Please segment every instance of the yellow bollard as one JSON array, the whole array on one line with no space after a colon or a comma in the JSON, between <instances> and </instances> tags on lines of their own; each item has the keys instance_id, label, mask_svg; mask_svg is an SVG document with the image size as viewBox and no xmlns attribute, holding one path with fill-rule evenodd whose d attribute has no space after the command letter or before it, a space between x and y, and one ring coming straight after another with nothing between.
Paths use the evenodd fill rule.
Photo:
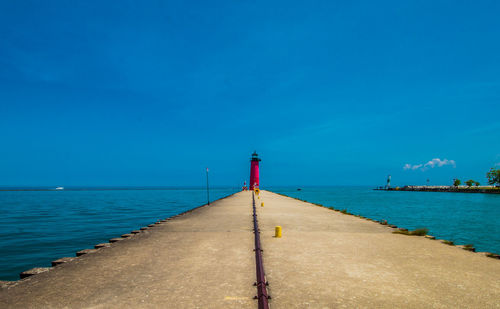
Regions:
<instances>
[{"instance_id":1,"label":"yellow bollard","mask_svg":"<svg viewBox=\"0 0 500 309\"><path fill-rule=\"evenodd\" d=\"M282 227L280 226L276 226L275 229L275 237L277 238L281 238L282 236Z\"/></svg>"},{"instance_id":2,"label":"yellow bollard","mask_svg":"<svg viewBox=\"0 0 500 309\"><path fill-rule=\"evenodd\" d=\"M261 205L261 207L264 207L264 202L262 202Z\"/></svg>"}]
</instances>

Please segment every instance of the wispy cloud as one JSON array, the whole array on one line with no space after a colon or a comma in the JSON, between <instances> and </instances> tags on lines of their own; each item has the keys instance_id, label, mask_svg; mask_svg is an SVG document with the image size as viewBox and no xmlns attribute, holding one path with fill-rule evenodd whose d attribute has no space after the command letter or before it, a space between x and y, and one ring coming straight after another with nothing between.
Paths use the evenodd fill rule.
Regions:
<instances>
[{"instance_id":1,"label":"wispy cloud","mask_svg":"<svg viewBox=\"0 0 500 309\"><path fill-rule=\"evenodd\" d=\"M438 158L434 158L426 163L419 164L415 164L413 165L408 163L403 166L404 171L405 170L419 170L424 171L430 168L440 167L450 165L454 167L455 168L457 163L453 160L444 159L442 160Z\"/></svg>"},{"instance_id":2,"label":"wispy cloud","mask_svg":"<svg viewBox=\"0 0 500 309\"><path fill-rule=\"evenodd\" d=\"M422 167L423 166L422 164L412 165L407 163L407 164L404 165L403 169L406 170L416 170Z\"/></svg>"}]
</instances>

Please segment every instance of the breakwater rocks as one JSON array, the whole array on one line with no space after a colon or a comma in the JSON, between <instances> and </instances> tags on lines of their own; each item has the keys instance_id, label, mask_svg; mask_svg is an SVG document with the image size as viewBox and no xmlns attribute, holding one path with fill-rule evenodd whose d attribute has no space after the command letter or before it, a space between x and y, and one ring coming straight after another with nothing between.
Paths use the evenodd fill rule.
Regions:
<instances>
[{"instance_id":1,"label":"breakwater rocks","mask_svg":"<svg viewBox=\"0 0 500 309\"><path fill-rule=\"evenodd\" d=\"M68 263L77 262L79 259L88 254L93 254L115 245L120 242L134 237L142 233L150 231L161 224L165 224L169 221L203 207L209 206L209 204L205 204L200 206L199 206L183 212L163 219L158 220L154 223L136 230L133 230L129 233L121 235L121 237L111 238L108 243L96 244L93 249L86 249L80 250L75 253L75 257L62 257L51 262L51 267L37 267L21 272L19 276L21 280L15 281L0 281L0 288L8 288L16 285L26 280L33 276L49 271L53 268ZM235 194L233 193L218 200L223 200Z\"/></svg>"},{"instance_id":2,"label":"breakwater rocks","mask_svg":"<svg viewBox=\"0 0 500 309\"><path fill-rule=\"evenodd\" d=\"M347 211L347 209L338 209L331 206L327 206L317 203L310 202L302 199L289 196L279 193L273 192L279 195L301 201L309 204L314 206L323 207L340 213L346 215L353 216L365 220L380 224L392 229L394 234L400 234L410 236L421 236L427 239L432 240L436 240L446 245L453 246L457 248L461 249L487 257L495 259L500 260L500 255L495 253L487 252L476 252L475 247L471 244L457 245L452 241L447 240L443 239L438 239L434 236L427 234L428 229L419 229L411 231L405 228L399 227L393 224L388 223L387 220L376 220L360 215L353 214Z\"/></svg>"},{"instance_id":3,"label":"breakwater rocks","mask_svg":"<svg viewBox=\"0 0 500 309\"><path fill-rule=\"evenodd\" d=\"M481 193L500 194L500 187L486 186L477 186L479 187L471 186L472 187L464 186L405 186L401 187L392 187L388 188L382 187L376 188L373 190L388 191L409 191L432 192L442 192L465 193Z\"/></svg>"}]
</instances>

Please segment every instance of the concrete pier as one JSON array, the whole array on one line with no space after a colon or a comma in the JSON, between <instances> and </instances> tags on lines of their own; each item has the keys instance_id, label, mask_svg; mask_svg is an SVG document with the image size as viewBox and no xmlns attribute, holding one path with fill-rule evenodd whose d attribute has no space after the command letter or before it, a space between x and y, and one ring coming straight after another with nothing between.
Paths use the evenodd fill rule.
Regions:
<instances>
[{"instance_id":1,"label":"concrete pier","mask_svg":"<svg viewBox=\"0 0 500 309\"><path fill-rule=\"evenodd\" d=\"M421 237L392 234L393 228L304 202L263 191L260 196L266 206L260 209L259 220L262 232L261 236L264 249L264 259L273 308L484 308L500 308L500 261ZM273 238L274 227L280 225L283 229L282 238Z\"/></svg>"},{"instance_id":2,"label":"concrete pier","mask_svg":"<svg viewBox=\"0 0 500 309\"><path fill-rule=\"evenodd\" d=\"M392 234L392 228L262 190L258 203L265 203L265 207L257 207L263 253L264 267L267 277L271 308L500 308L500 261L438 242L427 238ZM13 284L5 284L0 291L0 308L127 308L131 307L166 308L256 308L255 265L252 226L252 192L240 193L143 230L118 242L60 264L48 271L32 276ZM274 238L276 226L282 226L282 238Z\"/></svg>"}]
</instances>

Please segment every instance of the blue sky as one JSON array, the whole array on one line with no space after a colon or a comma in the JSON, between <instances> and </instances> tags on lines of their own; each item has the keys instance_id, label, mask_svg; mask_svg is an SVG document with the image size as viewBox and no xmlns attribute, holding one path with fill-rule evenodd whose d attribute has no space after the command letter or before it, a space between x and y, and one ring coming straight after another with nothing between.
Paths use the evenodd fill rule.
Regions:
<instances>
[{"instance_id":1,"label":"blue sky","mask_svg":"<svg viewBox=\"0 0 500 309\"><path fill-rule=\"evenodd\" d=\"M0 185L203 185L205 165L210 167L213 185L236 185L248 178L250 154L256 149L261 156L261 185L383 185L388 173L396 184L447 184L454 178L485 180L485 172L500 161L500 1L351 1L344 3L329 1L195 1L191 2L149 1L12 1L0 0L0 130L2 134L0 153ZM403 166L424 164L432 159L453 160L454 164L414 169Z\"/></svg>"}]
</instances>

